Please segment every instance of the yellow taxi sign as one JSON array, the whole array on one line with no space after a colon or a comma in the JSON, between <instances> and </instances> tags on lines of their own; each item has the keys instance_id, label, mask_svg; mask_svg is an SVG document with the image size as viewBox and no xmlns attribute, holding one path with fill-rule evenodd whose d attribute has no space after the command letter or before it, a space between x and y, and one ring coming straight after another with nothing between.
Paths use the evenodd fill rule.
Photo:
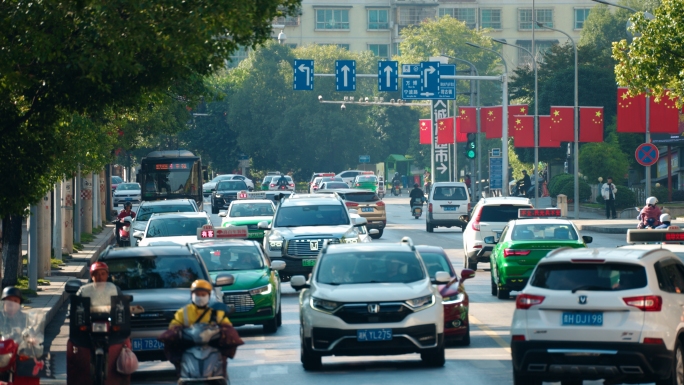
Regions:
<instances>
[{"instance_id":1,"label":"yellow taxi sign","mask_svg":"<svg viewBox=\"0 0 684 385\"><path fill-rule=\"evenodd\" d=\"M627 233L627 243L652 243L675 242L684 242L684 230L682 230L677 226L671 226L666 229L629 229Z\"/></svg>"},{"instance_id":2,"label":"yellow taxi sign","mask_svg":"<svg viewBox=\"0 0 684 385\"><path fill-rule=\"evenodd\" d=\"M197 230L197 236L198 240L219 239L244 239L248 238L249 231L247 226L232 226L215 229L210 225L206 225L201 228Z\"/></svg>"},{"instance_id":3,"label":"yellow taxi sign","mask_svg":"<svg viewBox=\"0 0 684 385\"><path fill-rule=\"evenodd\" d=\"M252 192L244 191L245 190L241 191L237 194L237 198L238 200L251 199L266 199L266 193L264 192Z\"/></svg>"}]
</instances>

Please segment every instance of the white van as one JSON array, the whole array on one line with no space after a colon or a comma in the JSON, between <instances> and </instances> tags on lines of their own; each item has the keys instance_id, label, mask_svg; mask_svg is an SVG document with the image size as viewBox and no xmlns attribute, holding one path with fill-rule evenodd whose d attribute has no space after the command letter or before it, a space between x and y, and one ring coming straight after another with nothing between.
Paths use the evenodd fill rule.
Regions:
<instances>
[{"instance_id":1,"label":"white van","mask_svg":"<svg viewBox=\"0 0 684 385\"><path fill-rule=\"evenodd\" d=\"M428 198L428 203L426 219L426 232L433 232L434 228L441 227L459 227L464 230L468 222L468 217L470 210L470 198L466 184L461 182L436 182L431 187Z\"/></svg>"}]
</instances>

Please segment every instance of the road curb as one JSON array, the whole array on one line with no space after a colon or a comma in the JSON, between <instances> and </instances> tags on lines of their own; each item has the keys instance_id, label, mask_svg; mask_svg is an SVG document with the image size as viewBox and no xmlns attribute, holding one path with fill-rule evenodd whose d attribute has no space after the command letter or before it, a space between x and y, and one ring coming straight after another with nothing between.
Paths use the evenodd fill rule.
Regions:
<instances>
[{"instance_id":1,"label":"road curb","mask_svg":"<svg viewBox=\"0 0 684 385\"><path fill-rule=\"evenodd\" d=\"M582 231L588 231L600 233L617 234L627 234L629 228L625 227L626 228L616 227L608 227L589 225L578 225L578 229Z\"/></svg>"}]
</instances>

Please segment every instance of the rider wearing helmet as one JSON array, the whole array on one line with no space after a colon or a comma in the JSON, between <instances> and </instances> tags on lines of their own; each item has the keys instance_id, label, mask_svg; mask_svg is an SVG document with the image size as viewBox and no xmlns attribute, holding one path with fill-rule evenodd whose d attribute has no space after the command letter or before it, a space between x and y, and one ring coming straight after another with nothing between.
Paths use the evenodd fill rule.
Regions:
<instances>
[{"instance_id":1,"label":"rider wearing helmet","mask_svg":"<svg viewBox=\"0 0 684 385\"><path fill-rule=\"evenodd\" d=\"M0 320L0 333L3 337L13 339L18 343L21 336L21 332L27 327L27 316L21 309L21 305L23 302L21 290L13 286L9 286L2 290L2 317Z\"/></svg>"},{"instance_id":2,"label":"rider wearing helmet","mask_svg":"<svg viewBox=\"0 0 684 385\"><path fill-rule=\"evenodd\" d=\"M178 310L175 315L169 326L170 329L178 326L187 327L199 322L205 323L214 322L226 325L232 325L224 311L212 309L209 305L211 295L213 291L212 285L207 280L199 279L193 282L190 289L192 303Z\"/></svg>"},{"instance_id":3,"label":"rider wearing helmet","mask_svg":"<svg viewBox=\"0 0 684 385\"><path fill-rule=\"evenodd\" d=\"M117 216L116 227L115 232L117 243L119 242L119 232L120 228L124 225L123 219L129 216L134 220L136 216L136 213L132 211L132 202L124 202L124 208Z\"/></svg>"},{"instance_id":4,"label":"rider wearing helmet","mask_svg":"<svg viewBox=\"0 0 684 385\"><path fill-rule=\"evenodd\" d=\"M665 213L661 215L660 218L661 225L657 226L656 229L667 229L671 224L671 218L669 214Z\"/></svg>"},{"instance_id":5,"label":"rider wearing helmet","mask_svg":"<svg viewBox=\"0 0 684 385\"><path fill-rule=\"evenodd\" d=\"M413 206L415 200L417 204L419 204L418 203L422 205L422 201L424 198L424 193L422 189L420 189L419 184L415 183L413 188L410 193L410 206Z\"/></svg>"},{"instance_id":6,"label":"rider wearing helmet","mask_svg":"<svg viewBox=\"0 0 684 385\"><path fill-rule=\"evenodd\" d=\"M662 213L660 209L656 205L658 201L656 197L652 196L646 199L646 205L641 211L638 218L640 221L638 228L654 228L660 225L660 217Z\"/></svg>"}]
</instances>

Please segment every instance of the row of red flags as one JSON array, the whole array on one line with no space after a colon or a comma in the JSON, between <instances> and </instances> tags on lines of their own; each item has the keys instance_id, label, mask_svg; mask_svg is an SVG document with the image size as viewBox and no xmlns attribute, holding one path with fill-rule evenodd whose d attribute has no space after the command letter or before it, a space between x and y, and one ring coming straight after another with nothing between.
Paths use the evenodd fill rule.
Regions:
<instances>
[{"instance_id":1,"label":"row of red flags","mask_svg":"<svg viewBox=\"0 0 684 385\"><path fill-rule=\"evenodd\" d=\"M574 114L572 106L551 106L550 115L539 116L539 147L558 148L561 142L574 142ZM646 100L644 96L628 97L626 88L618 88L618 105L617 132L645 133L645 112ZM454 133L454 117L437 120L437 132L438 144L449 144L466 142L468 133L477 133L476 107L459 107L459 115L455 118L456 129ZM651 133L679 133L679 111L675 106L676 98L664 95L658 103L650 98L650 125L649 129ZM527 115L529 109L527 105L508 105L508 133L515 141L515 147L534 147L534 117ZM580 129L579 142L603 142L604 112L602 107L580 107L579 116ZM481 132L485 133L488 139L502 137L502 106L494 106L480 108ZM430 144L430 119L420 120L420 144Z\"/></svg>"}]
</instances>

